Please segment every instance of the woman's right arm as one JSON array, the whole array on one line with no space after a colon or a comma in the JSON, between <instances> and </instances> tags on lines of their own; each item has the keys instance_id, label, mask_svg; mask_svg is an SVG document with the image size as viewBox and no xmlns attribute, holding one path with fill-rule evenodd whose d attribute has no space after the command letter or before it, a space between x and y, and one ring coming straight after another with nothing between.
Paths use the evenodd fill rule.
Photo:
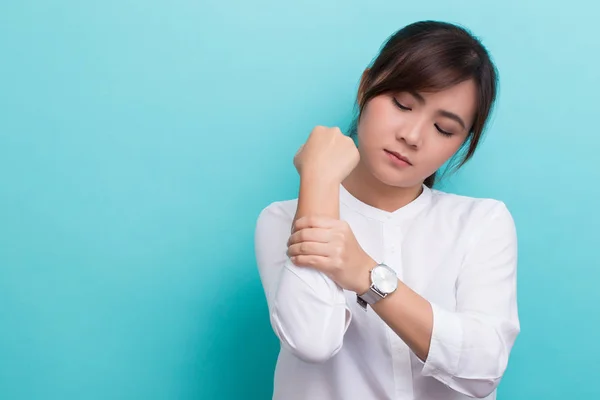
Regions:
<instances>
[{"instance_id":1,"label":"woman's right arm","mask_svg":"<svg viewBox=\"0 0 600 400\"><path fill-rule=\"evenodd\" d=\"M283 203L273 203L263 210L258 218L255 233L255 250L259 272L267 300L271 324L282 345L299 358L307 362L325 362L341 349L344 334L351 320L351 314L346 302L343 290L327 276L312 268L295 266L287 255L287 243L294 220L306 214L323 215L339 218L339 186L334 192L310 181L301 180L299 200L295 216L288 210L284 210Z\"/></svg>"}]
</instances>

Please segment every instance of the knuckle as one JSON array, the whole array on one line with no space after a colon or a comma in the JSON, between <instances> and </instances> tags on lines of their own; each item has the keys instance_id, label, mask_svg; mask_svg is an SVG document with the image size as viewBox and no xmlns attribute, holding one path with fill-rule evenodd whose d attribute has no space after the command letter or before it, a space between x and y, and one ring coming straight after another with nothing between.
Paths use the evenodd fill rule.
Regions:
<instances>
[{"instance_id":1,"label":"knuckle","mask_svg":"<svg viewBox=\"0 0 600 400\"><path fill-rule=\"evenodd\" d=\"M327 127L320 125L316 125L312 132L314 134L321 134L327 130Z\"/></svg>"}]
</instances>

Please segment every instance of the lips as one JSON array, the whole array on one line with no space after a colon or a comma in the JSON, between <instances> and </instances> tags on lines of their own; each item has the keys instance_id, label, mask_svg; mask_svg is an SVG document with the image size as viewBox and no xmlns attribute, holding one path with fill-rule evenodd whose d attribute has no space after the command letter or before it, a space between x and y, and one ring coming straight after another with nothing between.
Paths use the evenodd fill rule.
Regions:
<instances>
[{"instance_id":1,"label":"lips","mask_svg":"<svg viewBox=\"0 0 600 400\"><path fill-rule=\"evenodd\" d=\"M394 156L398 159L405 162L410 165L412 165L412 164L409 159L396 152L388 150L384 150L389 154L390 154Z\"/></svg>"}]
</instances>

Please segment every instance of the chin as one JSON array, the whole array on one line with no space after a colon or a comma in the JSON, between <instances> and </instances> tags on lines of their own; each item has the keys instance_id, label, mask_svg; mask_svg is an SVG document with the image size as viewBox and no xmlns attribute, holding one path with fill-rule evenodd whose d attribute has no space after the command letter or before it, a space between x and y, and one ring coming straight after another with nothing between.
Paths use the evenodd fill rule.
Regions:
<instances>
[{"instance_id":1,"label":"chin","mask_svg":"<svg viewBox=\"0 0 600 400\"><path fill-rule=\"evenodd\" d=\"M404 171L400 170L396 171L386 166L382 168L371 168L371 173L375 179L388 186L403 188L409 188L421 185L425 179L415 175L410 169L414 167L409 167Z\"/></svg>"}]
</instances>

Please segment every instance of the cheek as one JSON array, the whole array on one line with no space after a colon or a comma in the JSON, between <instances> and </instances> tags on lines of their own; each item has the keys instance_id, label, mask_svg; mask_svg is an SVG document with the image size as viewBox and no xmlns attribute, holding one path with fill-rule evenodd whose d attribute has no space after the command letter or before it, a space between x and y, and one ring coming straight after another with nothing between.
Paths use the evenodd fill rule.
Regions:
<instances>
[{"instance_id":1,"label":"cheek","mask_svg":"<svg viewBox=\"0 0 600 400\"><path fill-rule=\"evenodd\" d=\"M371 147L373 142L377 141L376 137L378 130L376 124L376 120L373 116L368 109L365 109L360 118L358 125L358 136L360 147L367 148Z\"/></svg>"},{"instance_id":2,"label":"cheek","mask_svg":"<svg viewBox=\"0 0 600 400\"><path fill-rule=\"evenodd\" d=\"M430 164L434 165L438 168L451 158L460 148L464 141L464 138L460 137L456 137L448 138L440 136L433 141L432 145L429 149L428 153L429 155L428 159Z\"/></svg>"},{"instance_id":3,"label":"cheek","mask_svg":"<svg viewBox=\"0 0 600 400\"><path fill-rule=\"evenodd\" d=\"M394 132L398 127L399 122L397 116L393 114L394 109L390 110L389 104L386 103L384 98L375 98L368 103L361 116L358 127L358 132L359 142L366 148L375 147L379 147L387 140L389 140L388 136Z\"/></svg>"}]
</instances>

